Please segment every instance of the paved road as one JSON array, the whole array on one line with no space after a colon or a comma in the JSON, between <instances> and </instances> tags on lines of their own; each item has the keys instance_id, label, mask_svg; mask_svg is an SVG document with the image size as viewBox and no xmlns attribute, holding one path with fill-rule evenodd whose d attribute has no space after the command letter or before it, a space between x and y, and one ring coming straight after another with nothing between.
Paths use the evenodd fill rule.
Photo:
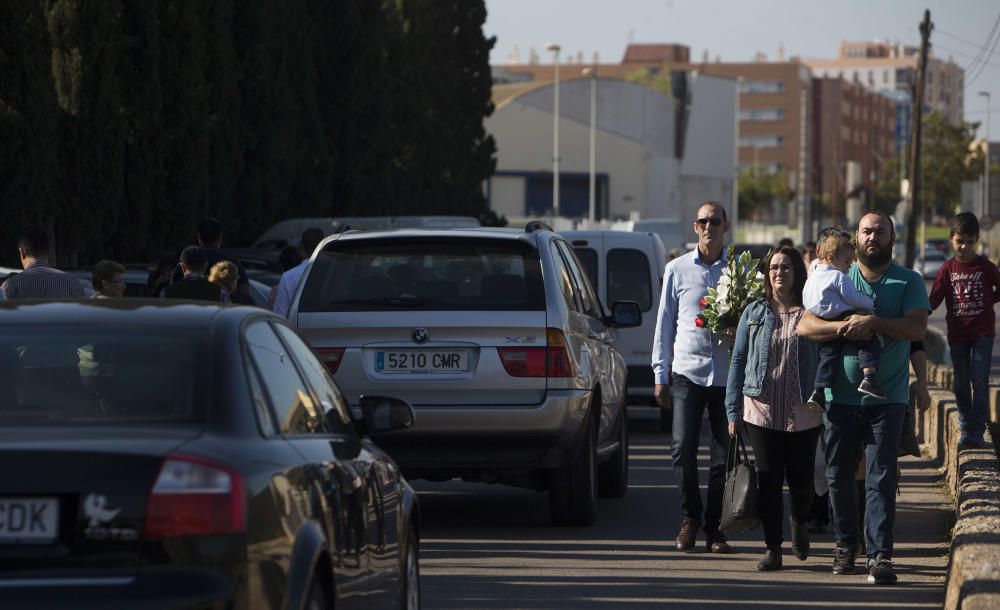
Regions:
<instances>
[{"instance_id":1,"label":"paved road","mask_svg":"<svg viewBox=\"0 0 1000 610\"><path fill-rule=\"evenodd\" d=\"M901 583L895 588L869 586L864 575L836 576L831 574L832 535L816 535L813 556L801 563L790 555L790 542L785 545L785 569L777 573L758 573L754 567L763 551L760 529L732 541L738 553L728 556L707 555L700 538L697 553L678 553L671 544L679 518L679 494L673 484L665 435L658 432L652 409L633 410L631 452L631 486L624 500L601 500L599 522L591 528L562 528L549 525L546 495L512 488L454 482L437 484L417 482L423 513L421 561L424 608L433 609L663 608L764 607L938 608L943 604L950 508L938 483L939 473L924 462L910 458L903 464L903 484L898 511L896 558Z\"/></svg>"}]
</instances>

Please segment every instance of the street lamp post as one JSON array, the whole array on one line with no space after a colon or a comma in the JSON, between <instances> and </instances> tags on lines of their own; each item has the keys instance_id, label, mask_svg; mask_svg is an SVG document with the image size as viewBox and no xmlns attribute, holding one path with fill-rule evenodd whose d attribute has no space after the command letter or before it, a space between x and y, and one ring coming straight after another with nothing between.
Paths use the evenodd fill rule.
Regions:
<instances>
[{"instance_id":1,"label":"street lamp post","mask_svg":"<svg viewBox=\"0 0 1000 610\"><path fill-rule=\"evenodd\" d=\"M550 42L545 45L546 50L553 52L554 56L554 115L553 138L553 192L552 213L553 223L559 214L559 122L560 118L559 89L559 54L561 49L560 45Z\"/></svg>"},{"instance_id":2,"label":"street lamp post","mask_svg":"<svg viewBox=\"0 0 1000 610\"><path fill-rule=\"evenodd\" d=\"M589 196L588 219L592 226L596 219L596 187L595 183L596 165L596 86L597 78L596 67L583 68L582 74L590 78L590 115L589 170Z\"/></svg>"},{"instance_id":3,"label":"street lamp post","mask_svg":"<svg viewBox=\"0 0 1000 610\"><path fill-rule=\"evenodd\" d=\"M990 214L990 180L989 176L990 168L990 93L986 91L980 91L978 95L986 97L987 117L985 143L984 195L982 209L980 214L980 218Z\"/></svg>"}]
</instances>

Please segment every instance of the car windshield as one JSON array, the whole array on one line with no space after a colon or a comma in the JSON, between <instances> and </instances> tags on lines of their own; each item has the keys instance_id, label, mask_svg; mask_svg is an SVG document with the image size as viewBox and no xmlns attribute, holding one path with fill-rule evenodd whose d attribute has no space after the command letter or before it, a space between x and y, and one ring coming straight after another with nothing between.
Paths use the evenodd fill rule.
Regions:
<instances>
[{"instance_id":1,"label":"car windshield","mask_svg":"<svg viewBox=\"0 0 1000 610\"><path fill-rule=\"evenodd\" d=\"M61 327L50 325L43 329L32 327L0 327L0 376L4 386L0 394L0 425L105 425L162 422L202 422L205 416L204 398L204 340L193 334L173 332L160 334L144 329L122 329Z\"/></svg>"},{"instance_id":2,"label":"car windshield","mask_svg":"<svg viewBox=\"0 0 1000 610\"><path fill-rule=\"evenodd\" d=\"M530 245L516 240L452 238L426 238L348 240L330 243L317 257L303 290L300 311L416 310L544 310L544 296L538 252Z\"/></svg>"}]
</instances>

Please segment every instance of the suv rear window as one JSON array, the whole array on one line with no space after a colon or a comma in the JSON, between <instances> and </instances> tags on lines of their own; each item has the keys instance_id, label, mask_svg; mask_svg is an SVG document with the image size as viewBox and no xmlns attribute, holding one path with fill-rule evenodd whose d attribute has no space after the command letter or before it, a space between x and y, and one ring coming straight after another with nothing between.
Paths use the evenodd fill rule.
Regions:
<instances>
[{"instance_id":1,"label":"suv rear window","mask_svg":"<svg viewBox=\"0 0 1000 610\"><path fill-rule=\"evenodd\" d=\"M390 238L331 242L318 256L304 286L299 308L301 312L390 310L545 310L545 300L538 252L534 247L521 241L478 238L435 238Z\"/></svg>"},{"instance_id":2,"label":"suv rear window","mask_svg":"<svg viewBox=\"0 0 1000 610\"><path fill-rule=\"evenodd\" d=\"M90 424L105 425L164 422L199 422L205 419L204 397L205 341L197 336L183 333L158 334L148 329L88 329L52 327L44 328L0 328L0 378L5 381L0 397L0 425L57 425Z\"/></svg>"}]
</instances>

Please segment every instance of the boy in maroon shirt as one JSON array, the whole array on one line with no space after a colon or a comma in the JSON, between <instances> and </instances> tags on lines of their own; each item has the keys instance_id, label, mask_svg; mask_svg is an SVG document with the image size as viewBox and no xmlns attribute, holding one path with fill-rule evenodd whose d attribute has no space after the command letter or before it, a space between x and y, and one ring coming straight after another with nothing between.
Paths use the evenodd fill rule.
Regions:
<instances>
[{"instance_id":1,"label":"boy in maroon shirt","mask_svg":"<svg viewBox=\"0 0 1000 610\"><path fill-rule=\"evenodd\" d=\"M980 223L974 214L965 211L954 217L949 236L956 256L946 261L938 273L930 294L930 304L933 311L944 301L946 305L948 337L954 371L954 390L960 418L961 436L960 447L982 447L988 409L988 385L995 331L994 304L1000 300L1000 271L988 258L976 254L975 246L979 238Z\"/></svg>"}]
</instances>

